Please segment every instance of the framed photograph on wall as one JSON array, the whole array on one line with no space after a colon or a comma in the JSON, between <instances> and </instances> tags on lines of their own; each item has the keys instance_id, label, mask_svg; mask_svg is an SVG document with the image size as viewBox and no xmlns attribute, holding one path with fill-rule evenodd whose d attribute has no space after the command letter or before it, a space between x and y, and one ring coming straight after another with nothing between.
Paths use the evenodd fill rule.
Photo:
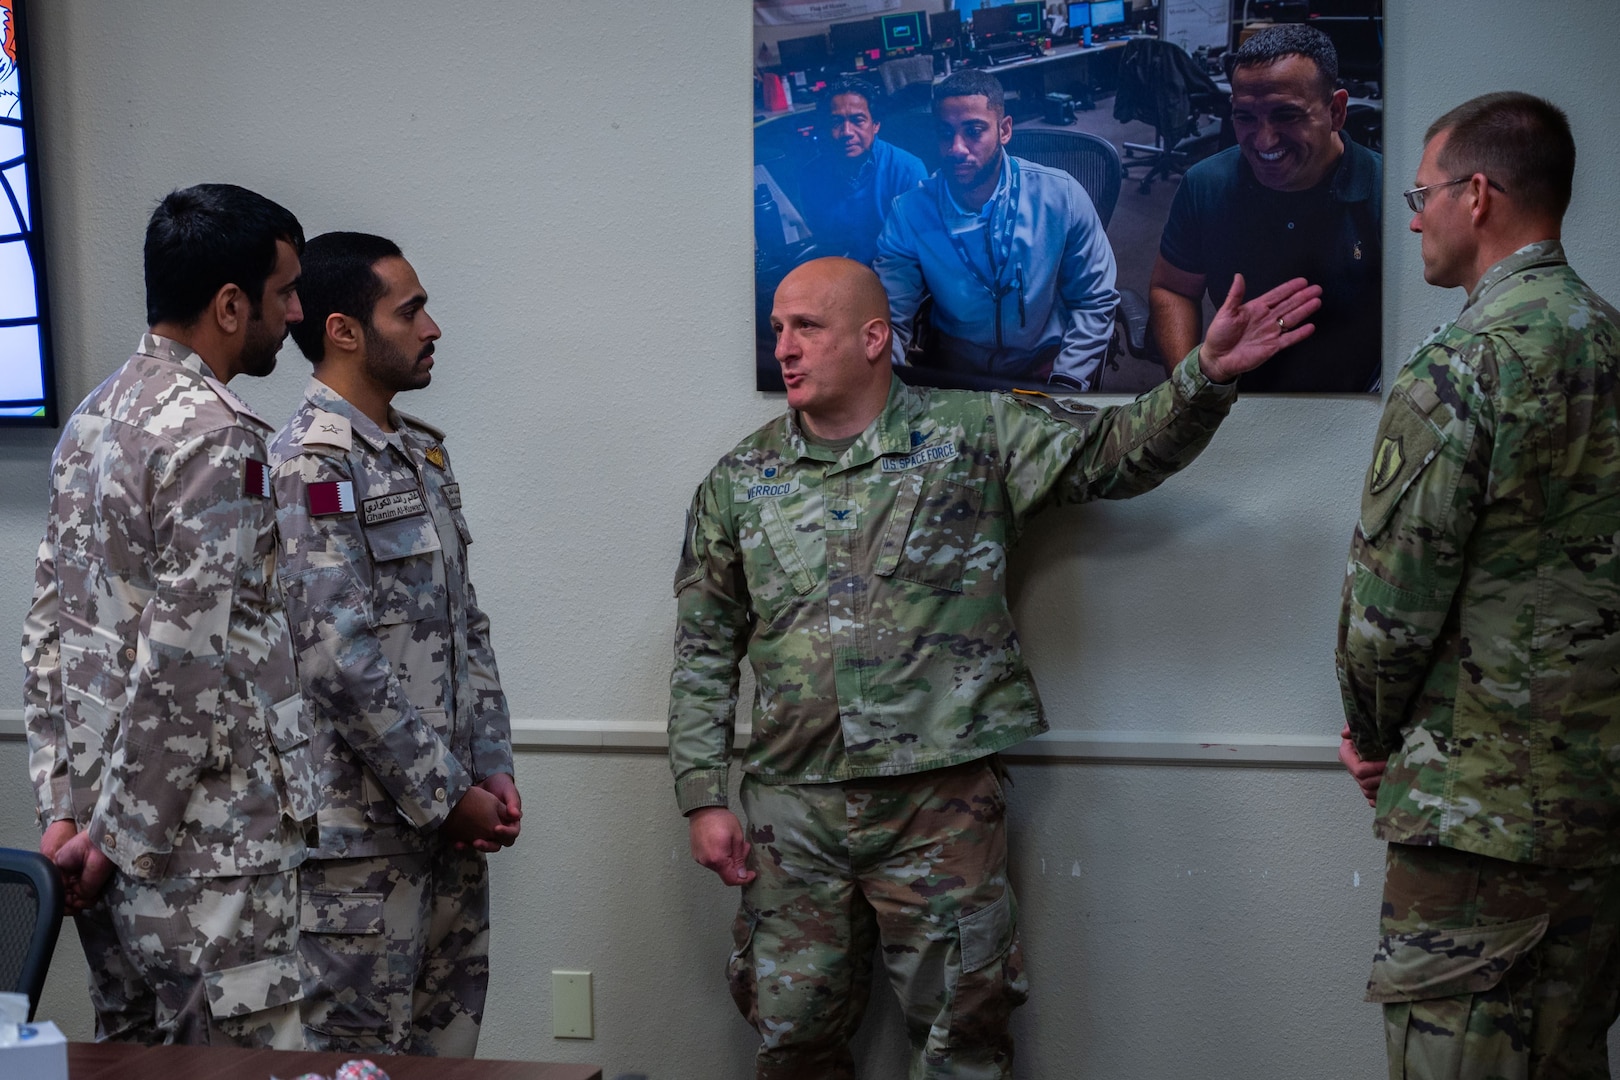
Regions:
<instances>
[{"instance_id":1,"label":"framed photograph on wall","mask_svg":"<svg viewBox=\"0 0 1620 1080\"><path fill-rule=\"evenodd\" d=\"M1381 390L1382 0L1195 0L1005 3L941 0L755 0L754 211L757 388L781 389L768 317L775 287L796 264L823 256L850 257L873 267L890 296L897 372L909 382L948 387L1136 394L1162 381L1194 346L1237 274L1253 296L1296 276L1324 286L1314 334L1241 379L1248 393L1368 394Z\"/></svg>"}]
</instances>

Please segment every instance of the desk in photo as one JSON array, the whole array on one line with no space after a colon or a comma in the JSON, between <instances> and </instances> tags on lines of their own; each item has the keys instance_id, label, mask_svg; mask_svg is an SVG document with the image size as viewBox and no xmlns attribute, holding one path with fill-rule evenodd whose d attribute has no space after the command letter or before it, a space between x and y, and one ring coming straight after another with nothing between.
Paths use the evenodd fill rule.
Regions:
<instances>
[{"instance_id":1,"label":"desk in photo","mask_svg":"<svg viewBox=\"0 0 1620 1080\"><path fill-rule=\"evenodd\" d=\"M70 1080L268 1080L271 1076L286 1080L311 1072L330 1077L344 1062L368 1055L242 1049L223 1047L173 1046L150 1047L115 1043L72 1043L67 1047ZM402 1056L376 1056L372 1058L394 1080L602 1080L602 1069L592 1065Z\"/></svg>"}]
</instances>

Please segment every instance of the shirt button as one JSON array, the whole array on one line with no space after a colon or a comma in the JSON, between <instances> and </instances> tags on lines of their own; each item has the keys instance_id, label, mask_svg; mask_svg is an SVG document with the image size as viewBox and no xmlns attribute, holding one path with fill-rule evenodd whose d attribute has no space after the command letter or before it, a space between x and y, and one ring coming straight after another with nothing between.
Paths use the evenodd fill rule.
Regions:
<instances>
[{"instance_id":1,"label":"shirt button","mask_svg":"<svg viewBox=\"0 0 1620 1080\"><path fill-rule=\"evenodd\" d=\"M438 787L435 792L435 799L442 802L446 799L447 793L446 789L443 787Z\"/></svg>"},{"instance_id":2,"label":"shirt button","mask_svg":"<svg viewBox=\"0 0 1620 1080\"><path fill-rule=\"evenodd\" d=\"M154 861L150 855L141 855L135 862L136 869L142 872L148 872L152 869Z\"/></svg>"},{"instance_id":3,"label":"shirt button","mask_svg":"<svg viewBox=\"0 0 1620 1080\"><path fill-rule=\"evenodd\" d=\"M124 655L125 659L132 662L136 656L136 650L133 648L126 648L124 651Z\"/></svg>"},{"instance_id":4,"label":"shirt button","mask_svg":"<svg viewBox=\"0 0 1620 1080\"><path fill-rule=\"evenodd\" d=\"M106 845L108 849L116 850L117 844L117 840L115 835L108 835L106 838Z\"/></svg>"}]
</instances>

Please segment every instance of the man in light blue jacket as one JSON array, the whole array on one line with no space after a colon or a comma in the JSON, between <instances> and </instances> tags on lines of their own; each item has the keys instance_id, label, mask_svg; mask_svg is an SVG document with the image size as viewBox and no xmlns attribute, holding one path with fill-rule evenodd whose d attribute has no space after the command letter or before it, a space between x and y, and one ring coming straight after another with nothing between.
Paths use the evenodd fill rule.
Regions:
<instances>
[{"instance_id":1,"label":"man in light blue jacket","mask_svg":"<svg viewBox=\"0 0 1620 1080\"><path fill-rule=\"evenodd\" d=\"M879 240L875 268L889 296L896 365L905 364L923 297L933 295L932 336L923 361L930 366L974 372L1018 382L1048 382L1066 389L1094 390L1109 340L1117 300L1115 260L1099 218L1086 192L1070 174L1010 156L1004 148L1013 133L1000 84L988 73L968 69L935 86L933 106L940 137L942 168L917 188L896 198Z\"/></svg>"}]
</instances>

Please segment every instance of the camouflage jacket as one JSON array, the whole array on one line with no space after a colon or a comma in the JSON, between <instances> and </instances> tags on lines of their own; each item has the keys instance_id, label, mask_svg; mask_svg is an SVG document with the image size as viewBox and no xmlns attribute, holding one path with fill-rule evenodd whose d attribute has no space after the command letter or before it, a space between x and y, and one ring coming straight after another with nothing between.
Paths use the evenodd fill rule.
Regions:
<instances>
[{"instance_id":1,"label":"camouflage jacket","mask_svg":"<svg viewBox=\"0 0 1620 1080\"><path fill-rule=\"evenodd\" d=\"M91 393L67 421L52 460L50 506L24 633L25 711L32 775L42 821L73 818L124 872L142 878L227 876L285 869L303 861L305 822L314 810L309 728L302 716L286 625L274 588L274 519L264 442L272 428L213 376L200 357L174 341L146 334L133 357Z\"/></svg>"},{"instance_id":2,"label":"camouflage jacket","mask_svg":"<svg viewBox=\"0 0 1620 1080\"><path fill-rule=\"evenodd\" d=\"M1336 663L1353 740L1364 759L1389 761L1378 797L1377 835L1389 841L1447 846L1512 861L1571 867L1620 863L1620 334L1620 317L1569 268L1557 241L1527 246L1488 270L1470 295L1460 317L1421 345L1395 381L1376 440L1345 584Z\"/></svg>"},{"instance_id":3,"label":"camouflage jacket","mask_svg":"<svg viewBox=\"0 0 1620 1080\"><path fill-rule=\"evenodd\" d=\"M321 796L318 856L327 858L418 851L471 785L493 774L512 772L509 716L489 638L489 625L467 576L470 533L440 431L408 415L392 412L393 433L386 433L340 395L312 377L303 402L272 443L271 456L280 532L281 584L295 647L300 683L313 714Z\"/></svg>"},{"instance_id":4,"label":"camouflage jacket","mask_svg":"<svg viewBox=\"0 0 1620 1080\"><path fill-rule=\"evenodd\" d=\"M695 493L675 583L678 611L669 723L670 756L680 811L724 803L741 657L747 656L757 684L751 738L743 769L772 783L812 783L934 769L988 755L1046 729L1041 704L1020 651L1005 592L1007 551L1031 514L1050 504L1125 497L1149 490L1196 457L1225 415L1236 391L1207 382L1193 355L1170 380L1128 406L1099 409L1042 397L915 389L894 379L884 411L842 456L807 444L792 412L759 429L723 457Z\"/></svg>"}]
</instances>

